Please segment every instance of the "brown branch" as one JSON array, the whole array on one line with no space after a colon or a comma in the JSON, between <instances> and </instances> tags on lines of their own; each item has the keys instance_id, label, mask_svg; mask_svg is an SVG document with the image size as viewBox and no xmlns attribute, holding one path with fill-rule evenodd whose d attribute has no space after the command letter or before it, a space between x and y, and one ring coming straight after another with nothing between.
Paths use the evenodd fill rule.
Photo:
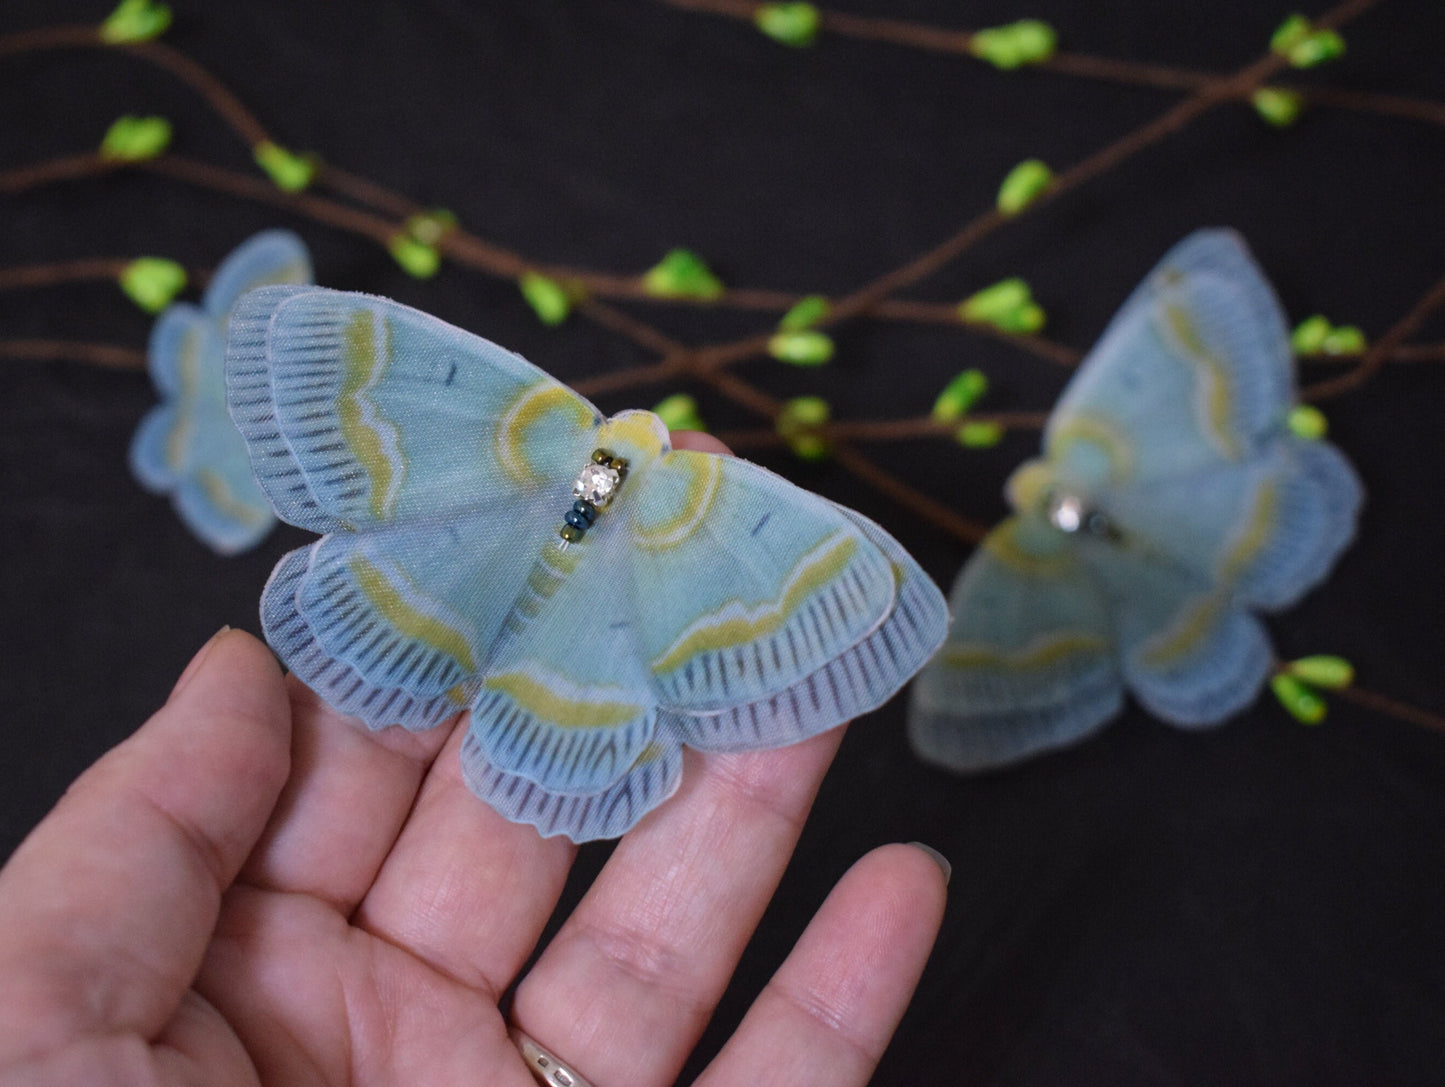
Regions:
<instances>
[{"instance_id":1,"label":"brown branch","mask_svg":"<svg viewBox=\"0 0 1445 1087\"><path fill-rule=\"evenodd\" d=\"M1393 361L1408 363L1430 361L1445 361L1445 342L1434 344L1405 344L1396 348L1391 357Z\"/></svg>"},{"instance_id":2,"label":"brown branch","mask_svg":"<svg viewBox=\"0 0 1445 1087\"><path fill-rule=\"evenodd\" d=\"M666 358L675 359L674 367L683 368L691 355L691 349L685 344L668 336L650 325L635 318L624 311L595 299L584 299L578 306L578 311L598 325L622 336L641 346L655 351Z\"/></svg>"},{"instance_id":3,"label":"brown branch","mask_svg":"<svg viewBox=\"0 0 1445 1087\"><path fill-rule=\"evenodd\" d=\"M1357 365L1347 372L1307 387L1301 393L1301 399L1313 401L1329 398L1360 387L1374 375L1396 351L1410 335L1414 333L1435 310L1445 304L1445 277L1432 286L1407 313L1366 351Z\"/></svg>"},{"instance_id":4,"label":"brown branch","mask_svg":"<svg viewBox=\"0 0 1445 1087\"><path fill-rule=\"evenodd\" d=\"M955 509L912 487L875 464L862 454L845 443L836 443L829 449L833 459L857 477L891 500L923 519L965 542L979 544L989 531L988 527L958 514Z\"/></svg>"},{"instance_id":5,"label":"brown branch","mask_svg":"<svg viewBox=\"0 0 1445 1087\"><path fill-rule=\"evenodd\" d=\"M99 177L132 165L127 162L103 158L95 151L52 160L31 166L0 172L0 194L14 195L42 185L58 182Z\"/></svg>"},{"instance_id":6,"label":"brown branch","mask_svg":"<svg viewBox=\"0 0 1445 1087\"><path fill-rule=\"evenodd\" d=\"M107 344L73 341L30 339L0 340L0 356L29 361L76 361L106 368L122 370L144 370L147 364L146 352L130 348Z\"/></svg>"},{"instance_id":7,"label":"brown branch","mask_svg":"<svg viewBox=\"0 0 1445 1087\"><path fill-rule=\"evenodd\" d=\"M228 87L195 60L161 41L152 40L115 46L101 44L106 48L115 48L145 60L169 72L196 91L206 102L251 149L262 143L271 142L271 136L260 122Z\"/></svg>"},{"instance_id":8,"label":"brown branch","mask_svg":"<svg viewBox=\"0 0 1445 1087\"><path fill-rule=\"evenodd\" d=\"M1330 693L1355 704L1440 733L1445 733L1445 717L1374 691L1354 686L1350 686Z\"/></svg>"},{"instance_id":9,"label":"brown branch","mask_svg":"<svg viewBox=\"0 0 1445 1087\"><path fill-rule=\"evenodd\" d=\"M407 197L368 179L344 170L330 163L321 162L316 177L316 182L358 203L402 220L424 213L427 209Z\"/></svg>"},{"instance_id":10,"label":"brown branch","mask_svg":"<svg viewBox=\"0 0 1445 1087\"><path fill-rule=\"evenodd\" d=\"M104 45L97 26L58 26L38 28L0 36L0 58L49 49L97 47Z\"/></svg>"},{"instance_id":11,"label":"brown branch","mask_svg":"<svg viewBox=\"0 0 1445 1087\"><path fill-rule=\"evenodd\" d=\"M0 269L0 290L47 287L65 283L101 280L115 281L132 262L132 258L85 258L75 260L27 266L19 266Z\"/></svg>"},{"instance_id":12,"label":"brown branch","mask_svg":"<svg viewBox=\"0 0 1445 1087\"><path fill-rule=\"evenodd\" d=\"M90 26L61 26L20 32L0 37L0 57L54 49L86 48L122 52L138 57L170 73L195 90L250 147L270 140L270 136L258 120L224 84L200 64L183 53L160 41L111 44L101 38L98 27Z\"/></svg>"},{"instance_id":13,"label":"brown branch","mask_svg":"<svg viewBox=\"0 0 1445 1087\"><path fill-rule=\"evenodd\" d=\"M1153 63L1058 51L1033 67L1080 78L1173 91L1198 92L1223 78L1217 73ZM892 44L926 51L973 57L974 32L961 28L944 29L904 21L821 10L820 28L827 32L872 43ZM1300 94L1313 104L1362 112L1403 117L1445 127L1445 103L1399 96L1374 94L1310 86L1282 87ZM715 14L750 22L759 5L755 0L659 0L676 8ZM1241 89L1228 97L1247 100L1252 90Z\"/></svg>"},{"instance_id":14,"label":"brown branch","mask_svg":"<svg viewBox=\"0 0 1445 1087\"><path fill-rule=\"evenodd\" d=\"M306 215L319 222L369 238L385 247L398 230L397 225L386 219L307 192L291 193L279 189L270 181L174 154L169 154L134 164L134 168L174 178L190 184L261 203L269 204L297 214Z\"/></svg>"}]
</instances>

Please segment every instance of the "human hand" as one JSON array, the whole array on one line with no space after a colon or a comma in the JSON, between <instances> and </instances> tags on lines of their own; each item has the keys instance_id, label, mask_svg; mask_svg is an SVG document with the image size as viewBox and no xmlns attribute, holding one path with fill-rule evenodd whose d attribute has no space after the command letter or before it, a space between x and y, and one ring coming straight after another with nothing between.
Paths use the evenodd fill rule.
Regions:
<instances>
[{"instance_id":1,"label":"human hand","mask_svg":"<svg viewBox=\"0 0 1445 1087\"><path fill-rule=\"evenodd\" d=\"M141 729L85 773L0 871L0 1072L3 1083L482 1083L510 1087L534 1085L497 1003L528 962L563 887L576 847L504 820L465 789L456 756L465 728L367 733L282 675L266 648L243 632L221 632L196 655L165 706ZM690 751L680 791L622 838L595 883L518 984L509 1018L599 1087L671 1084L698 1039L783 871L820 780L841 738L841 729L777 751L700 756ZM923 850L891 845L869 853L844 876L700 1084L865 1084L912 992L940 923L946 877Z\"/></svg>"}]
</instances>

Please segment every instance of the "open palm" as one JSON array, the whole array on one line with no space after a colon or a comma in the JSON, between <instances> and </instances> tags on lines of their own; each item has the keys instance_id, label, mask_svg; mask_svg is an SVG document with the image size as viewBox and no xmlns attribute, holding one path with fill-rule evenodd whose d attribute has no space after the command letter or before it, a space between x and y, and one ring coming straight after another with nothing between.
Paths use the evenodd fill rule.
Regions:
<instances>
[{"instance_id":1,"label":"open palm","mask_svg":"<svg viewBox=\"0 0 1445 1087\"><path fill-rule=\"evenodd\" d=\"M282 675L265 647L243 632L222 632L196 656L163 710L82 776L0 872L0 1076L5 1083L533 1084L497 1003L531 957L562 890L576 847L504 820L466 791L455 754L465 729L367 733ZM678 794L625 836L584 898L517 985L509 1020L570 1063L597 1087L670 1085L696 1042L780 876L842 730L775 752L692 757ZM841 881L700 1083L865 1084L911 994L941 920L945 876L923 850L890 845L865 856Z\"/></svg>"}]
</instances>

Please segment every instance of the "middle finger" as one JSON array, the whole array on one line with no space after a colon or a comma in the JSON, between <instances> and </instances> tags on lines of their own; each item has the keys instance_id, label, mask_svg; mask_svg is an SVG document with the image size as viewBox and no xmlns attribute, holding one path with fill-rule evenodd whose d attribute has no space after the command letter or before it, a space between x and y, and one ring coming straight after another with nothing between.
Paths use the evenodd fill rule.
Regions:
<instances>
[{"instance_id":1,"label":"middle finger","mask_svg":"<svg viewBox=\"0 0 1445 1087\"><path fill-rule=\"evenodd\" d=\"M513 1013L517 1026L597 1083L671 1084L703 1030L784 871L819 784L844 733L840 728L778 750L701 756L688 750L680 792L624 836L593 886L518 987Z\"/></svg>"}]
</instances>

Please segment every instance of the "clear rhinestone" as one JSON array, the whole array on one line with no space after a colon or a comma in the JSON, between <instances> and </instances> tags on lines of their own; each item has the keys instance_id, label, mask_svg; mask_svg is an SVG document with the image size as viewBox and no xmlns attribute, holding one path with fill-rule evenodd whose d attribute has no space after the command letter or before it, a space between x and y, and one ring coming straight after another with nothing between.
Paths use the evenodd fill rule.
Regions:
<instances>
[{"instance_id":1,"label":"clear rhinestone","mask_svg":"<svg viewBox=\"0 0 1445 1087\"><path fill-rule=\"evenodd\" d=\"M582 470L573 488L573 495L589 502L598 507L604 506L610 501L620 482L620 473L615 469L596 464L588 464Z\"/></svg>"}]
</instances>

